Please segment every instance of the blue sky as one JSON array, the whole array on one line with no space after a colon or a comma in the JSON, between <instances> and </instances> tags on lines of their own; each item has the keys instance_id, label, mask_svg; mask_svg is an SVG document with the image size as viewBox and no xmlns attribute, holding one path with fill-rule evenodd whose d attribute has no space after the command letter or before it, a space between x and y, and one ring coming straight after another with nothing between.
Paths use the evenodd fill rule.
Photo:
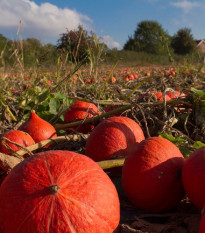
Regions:
<instances>
[{"instance_id":1,"label":"blue sky","mask_svg":"<svg viewBox=\"0 0 205 233\"><path fill-rule=\"evenodd\" d=\"M205 39L205 0L199 0L116 0L41 0L0 0L0 33L11 39L33 37L38 39L43 42L56 44L60 34L72 29L76 29L80 23L87 31L92 31L104 41L111 48L116 48L121 49L128 39L128 37L133 35L138 23L144 20L154 20L160 23L164 29L171 35L175 34L180 29L186 27L190 28L195 39ZM21 30L18 32L19 24Z\"/></svg>"}]
</instances>

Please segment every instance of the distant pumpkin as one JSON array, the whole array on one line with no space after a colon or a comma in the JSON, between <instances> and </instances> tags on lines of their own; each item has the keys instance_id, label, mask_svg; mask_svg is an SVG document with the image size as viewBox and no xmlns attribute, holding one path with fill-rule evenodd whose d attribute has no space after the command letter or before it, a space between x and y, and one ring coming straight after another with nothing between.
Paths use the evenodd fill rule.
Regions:
<instances>
[{"instance_id":1,"label":"distant pumpkin","mask_svg":"<svg viewBox=\"0 0 205 233\"><path fill-rule=\"evenodd\" d=\"M65 112L64 116L64 120L65 124L66 122L68 123L76 121L83 120L97 116L101 114L101 113L95 104L89 102L81 101L77 100L79 101L75 101ZM83 124L78 126L72 127L67 129L67 132L70 133L75 132L75 131L83 133L87 133L93 130L95 126L96 122L90 122L92 123Z\"/></svg>"}]
</instances>

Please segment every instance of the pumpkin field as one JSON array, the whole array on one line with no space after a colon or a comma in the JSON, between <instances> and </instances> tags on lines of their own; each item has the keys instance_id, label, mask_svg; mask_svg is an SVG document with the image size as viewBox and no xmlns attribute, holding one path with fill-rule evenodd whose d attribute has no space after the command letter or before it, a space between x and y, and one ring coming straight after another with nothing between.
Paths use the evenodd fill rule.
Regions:
<instances>
[{"instance_id":1,"label":"pumpkin field","mask_svg":"<svg viewBox=\"0 0 205 233\"><path fill-rule=\"evenodd\" d=\"M205 63L199 63L139 66L127 66L117 62L113 65L91 66L80 63L68 67L60 66L60 61L55 71L49 71L37 69L1 72L0 77L0 228L0 233L69 233L73 232L86 233L135 233L205 233L205 95Z\"/></svg>"}]
</instances>

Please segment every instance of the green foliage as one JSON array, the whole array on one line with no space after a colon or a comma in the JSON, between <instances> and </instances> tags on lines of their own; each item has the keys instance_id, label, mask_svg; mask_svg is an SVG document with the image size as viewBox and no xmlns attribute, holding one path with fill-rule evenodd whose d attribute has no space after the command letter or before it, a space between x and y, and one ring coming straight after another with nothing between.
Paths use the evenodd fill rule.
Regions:
<instances>
[{"instance_id":1,"label":"green foliage","mask_svg":"<svg viewBox=\"0 0 205 233\"><path fill-rule=\"evenodd\" d=\"M11 55L11 50L10 52L11 44L11 40L8 39L1 34L0 35L0 67L1 67L5 68L7 63L8 63L9 59L9 58Z\"/></svg>"},{"instance_id":2,"label":"green foliage","mask_svg":"<svg viewBox=\"0 0 205 233\"><path fill-rule=\"evenodd\" d=\"M54 64L52 63L56 62L57 54L56 47L51 44L44 44L40 41L34 38L27 38L27 39L23 41L23 51L24 61L24 65L29 66L37 65L42 64L47 65Z\"/></svg>"},{"instance_id":3,"label":"green foliage","mask_svg":"<svg viewBox=\"0 0 205 233\"><path fill-rule=\"evenodd\" d=\"M167 133L163 133L159 135L159 136L167 139L176 145L180 150L184 157L188 157L191 154L192 150L188 149L186 144L187 142L187 138L182 136L178 137L175 137L171 134Z\"/></svg>"},{"instance_id":4,"label":"green foliage","mask_svg":"<svg viewBox=\"0 0 205 233\"><path fill-rule=\"evenodd\" d=\"M104 59L104 63L111 64L116 64L114 63L120 59L120 60L119 64L124 65L130 66L131 65L141 65L160 64L169 64L170 62L169 56L165 55L157 54L152 54L144 52L139 52L127 50L118 50L115 49L107 51L106 56Z\"/></svg>"},{"instance_id":5,"label":"green foliage","mask_svg":"<svg viewBox=\"0 0 205 233\"><path fill-rule=\"evenodd\" d=\"M183 28L183 29L178 30L178 32L173 36L171 41L171 45L174 50L175 53L183 55L193 53L196 47L196 44L194 40L193 35L191 33L191 29L187 28Z\"/></svg>"},{"instance_id":6,"label":"green foliage","mask_svg":"<svg viewBox=\"0 0 205 233\"><path fill-rule=\"evenodd\" d=\"M146 21L142 21L137 25L137 29L135 30L133 38L131 36L128 40L124 46L124 49L127 50L141 51L149 53L158 54L163 54L166 52L166 48L162 42L162 38L167 38L167 42L169 43L169 40L170 36L166 33L162 27L158 22L145 20Z\"/></svg>"},{"instance_id":7,"label":"green foliage","mask_svg":"<svg viewBox=\"0 0 205 233\"><path fill-rule=\"evenodd\" d=\"M78 30L70 30L70 32L67 28L67 32L60 35L60 39L57 42L57 48L60 52L65 54L66 56L68 53L69 58L67 58L71 61L76 63L77 62L84 59L87 55L87 40L89 40L90 39L86 31L80 26L79 25Z\"/></svg>"},{"instance_id":8,"label":"green foliage","mask_svg":"<svg viewBox=\"0 0 205 233\"><path fill-rule=\"evenodd\" d=\"M105 55L105 51L108 49L105 43L100 43L99 38L94 34L92 34L93 42L95 42L90 45L89 43L88 46L88 56L90 67L90 75L92 75L93 74L95 79L97 79L99 65L101 61L102 62L103 55Z\"/></svg>"},{"instance_id":9,"label":"green foliage","mask_svg":"<svg viewBox=\"0 0 205 233\"><path fill-rule=\"evenodd\" d=\"M159 135L159 136L167 139L176 145L180 150L182 154L186 157L188 157L193 151L202 147L205 146L205 144L200 141L196 141L191 145L189 147L187 146L188 142L186 137L181 136L179 137L174 137L172 134L168 133L163 133Z\"/></svg>"},{"instance_id":10,"label":"green foliage","mask_svg":"<svg viewBox=\"0 0 205 233\"><path fill-rule=\"evenodd\" d=\"M193 145L194 148L197 149L198 149L205 146L205 144L200 141L196 141Z\"/></svg>"},{"instance_id":11,"label":"green foliage","mask_svg":"<svg viewBox=\"0 0 205 233\"><path fill-rule=\"evenodd\" d=\"M38 116L39 116L45 120L48 121L52 122L56 121L61 122L63 121L63 117L60 113L64 111L72 102L73 100L66 97L68 96L64 93L60 92L55 93L55 94L51 93L49 89L42 89L41 87L37 86L28 90L23 93L23 96L18 99L19 103L23 103L23 119L25 119L30 115L30 111L34 109Z\"/></svg>"},{"instance_id":12,"label":"green foliage","mask_svg":"<svg viewBox=\"0 0 205 233\"><path fill-rule=\"evenodd\" d=\"M84 60L88 62L89 61L93 60L93 55L96 59L96 51L98 54L99 50L101 53L101 49L100 46L102 47L101 45L106 48L105 44L99 42L98 38L93 34L95 33L89 33L85 30L84 30L82 26L79 26L77 30L67 30L67 32L60 35L60 38L57 43L57 47L58 51L59 51L67 56L68 56L68 60L76 64L81 61ZM89 59L85 60L86 56ZM92 50L92 55L91 53Z\"/></svg>"},{"instance_id":13,"label":"green foliage","mask_svg":"<svg viewBox=\"0 0 205 233\"><path fill-rule=\"evenodd\" d=\"M191 91L197 96L199 96L203 99L205 99L205 90L200 90L193 87L191 87Z\"/></svg>"},{"instance_id":14,"label":"green foliage","mask_svg":"<svg viewBox=\"0 0 205 233\"><path fill-rule=\"evenodd\" d=\"M25 67L29 67L29 68L33 67L46 66L56 64L57 58L57 51L55 46L51 44L44 44L40 41L38 39L32 38L28 38L24 40L19 40L13 41L6 38L0 34L0 67L2 66L5 68L11 67L15 67L20 66L21 70L23 71Z\"/></svg>"}]
</instances>

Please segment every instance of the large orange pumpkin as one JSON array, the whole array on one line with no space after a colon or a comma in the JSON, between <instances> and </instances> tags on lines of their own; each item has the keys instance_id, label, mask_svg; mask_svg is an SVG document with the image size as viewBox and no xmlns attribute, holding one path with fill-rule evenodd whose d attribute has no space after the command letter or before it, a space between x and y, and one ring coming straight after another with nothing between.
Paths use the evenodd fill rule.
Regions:
<instances>
[{"instance_id":1,"label":"large orange pumpkin","mask_svg":"<svg viewBox=\"0 0 205 233\"><path fill-rule=\"evenodd\" d=\"M0 231L6 233L71 233L75 232L84 233L112 233L118 225L120 216L119 207L119 198L115 186L105 172L99 166L99 165L89 158L83 155L68 151L48 151L39 153L25 160L13 168L0 187Z\"/></svg>"},{"instance_id":2,"label":"large orange pumpkin","mask_svg":"<svg viewBox=\"0 0 205 233\"><path fill-rule=\"evenodd\" d=\"M128 155L125 160L122 172L122 182L124 190L131 202L138 208L146 211L159 212L167 211L176 206L184 195L184 191L180 176L181 169L184 163L184 158L180 151L173 143L166 139L158 137L151 137L137 144Z\"/></svg>"},{"instance_id":3,"label":"large orange pumpkin","mask_svg":"<svg viewBox=\"0 0 205 233\"><path fill-rule=\"evenodd\" d=\"M86 155L92 158L93 160L98 161L109 159L116 157L126 156L129 150L136 142L140 142L145 138L143 132L141 128L135 121L130 118L121 116L116 116L104 120L93 130L87 140L86 145Z\"/></svg>"},{"instance_id":4,"label":"large orange pumpkin","mask_svg":"<svg viewBox=\"0 0 205 233\"><path fill-rule=\"evenodd\" d=\"M185 162L185 163L182 170L182 179L185 190L187 194L187 195L196 207L201 210L203 207L205 203L205 152L205 146L194 151Z\"/></svg>"},{"instance_id":5,"label":"large orange pumpkin","mask_svg":"<svg viewBox=\"0 0 205 233\"><path fill-rule=\"evenodd\" d=\"M72 122L80 120L88 119L101 114L101 113L95 104L77 100L79 101L75 101L66 111L64 115L64 121L69 123ZM93 130L96 122L94 122L90 123L84 124L70 128L69 127L66 132L71 133L75 131L83 133L87 133Z\"/></svg>"}]
</instances>

